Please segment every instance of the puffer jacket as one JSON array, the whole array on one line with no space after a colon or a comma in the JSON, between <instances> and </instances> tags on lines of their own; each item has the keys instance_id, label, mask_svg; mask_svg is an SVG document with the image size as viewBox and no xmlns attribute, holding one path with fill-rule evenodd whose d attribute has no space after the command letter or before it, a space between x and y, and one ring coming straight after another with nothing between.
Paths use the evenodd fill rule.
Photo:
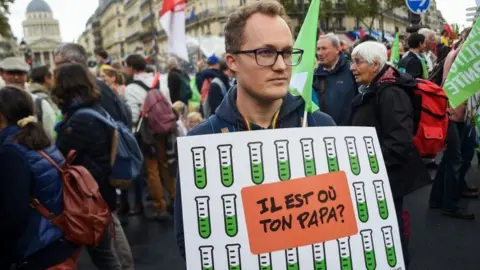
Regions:
<instances>
[{"instance_id":1,"label":"puffer jacket","mask_svg":"<svg viewBox=\"0 0 480 270\"><path fill-rule=\"evenodd\" d=\"M9 166L3 171L1 179L2 183L0 191L0 215L2 222L0 228L6 237L0 245L11 249L7 251L7 259L2 259L5 254L2 247L0 251L0 269L3 261L9 261L16 264L24 269L44 269L63 261L72 255L74 250L73 244L66 243L61 229L55 226L45 218L36 210L28 206L32 197L38 199L43 206L56 215L60 214L63 210L63 192L61 179L59 171L37 152L15 142L11 139L21 130L16 126L9 126L2 130L0 137L1 146L0 157L1 166ZM58 164L62 165L65 159L54 145L53 145L43 150ZM7 193L14 194L10 197ZM6 212L7 208L10 213Z\"/></svg>"}]
</instances>

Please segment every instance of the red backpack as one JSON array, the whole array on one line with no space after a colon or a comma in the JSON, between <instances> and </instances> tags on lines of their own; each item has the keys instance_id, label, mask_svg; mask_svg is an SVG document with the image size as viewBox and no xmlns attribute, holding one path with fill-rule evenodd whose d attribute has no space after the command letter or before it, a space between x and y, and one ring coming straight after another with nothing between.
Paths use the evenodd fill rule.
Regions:
<instances>
[{"instance_id":1,"label":"red backpack","mask_svg":"<svg viewBox=\"0 0 480 270\"><path fill-rule=\"evenodd\" d=\"M132 82L140 86L147 91L147 96L146 96L142 111L142 117L147 120L148 125L154 134L165 135L170 134L176 130L177 126L177 118L173 108L169 101L164 96L159 89L159 84L154 82L154 86L149 87L140 81Z\"/></svg>"},{"instance_id":2,"label":"red backpack","mask_svg":"<svg viewBox=\"0 0 480 270\"><path fill-rule=\"evenodd\" d=\"M40 155L51 163L60 173L63 185L63 212L57 216L44 207L37 199L33 198L30 203L31 207L35 208L39 213L53 224L62 229L67 240L79 245L84 245L95 246L99 244L111 218L111 214L108 206L100 194L98 184L87 169L82 166L76 166L70 165L75 157L75 150L69 152L62 169L52 158L42 151L38 151Z\"/></svg>"},{"instance_id":3,"label":"red backpack","mask_svg":"<svg viewBox=\"0 0 480 270\"><path fill-rule=\"evenodd\" d=\"M419 152L421 157L428 158L433 158L445 148L445 140L447 135L448 125L448 114L447 116L448 99L443 89L436 84L430 81L422 79L416 79L417 83L417 88L413 90L413 95L412 99L414 111L414 120L415 134L413 141Z\"/></svg>"}]
</instances>

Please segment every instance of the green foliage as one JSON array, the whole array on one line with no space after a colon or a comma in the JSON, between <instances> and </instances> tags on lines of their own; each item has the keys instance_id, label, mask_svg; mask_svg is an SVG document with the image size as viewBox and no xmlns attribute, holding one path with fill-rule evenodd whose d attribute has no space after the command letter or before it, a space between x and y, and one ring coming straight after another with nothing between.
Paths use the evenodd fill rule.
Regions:
<instances>
[{"instance_id":1,"label":"green foliage","mask_svg":"<svg viewBox=\"0 0 480 270\"><path fill-rule=\"evenodd\" d=\"M9 4L13 4L14 0L0 0L0 35L4 36L9 37L12 35L10 25L9 26L7 15L10 14L9 11Z\"/></svg>"},{"instance_id":2,"label":"green foliage","mask_svg":"<svg viewBox=\"0 0 480 270\"><path fill-rule=\"evenodd\" d=\"M372 28L374 20L384 12L390 10L394 8L405 6L405 0L343 0L345 7L347 15L353 16L359 18L362 22L368 29Z\"/></svg>"}]
</instances>

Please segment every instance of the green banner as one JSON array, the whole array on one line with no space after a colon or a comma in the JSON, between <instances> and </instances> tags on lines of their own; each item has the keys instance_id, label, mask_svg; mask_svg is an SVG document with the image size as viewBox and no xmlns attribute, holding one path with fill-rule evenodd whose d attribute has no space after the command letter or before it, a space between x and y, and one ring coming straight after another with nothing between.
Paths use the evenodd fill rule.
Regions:
<instances>
[{"instance_id":1,"label":"green banner","mask_svg":"<svg viewBox=\"0 0 480 270\"><path fill-rule=\"evenodd\" d=\"M293 67L292 75L290 83L290 92L294 95L301 95L305 102L305 112L312 112L318 110L318 106L312 101L312 88L315 65L316 53L316 39L320 5L320 0L313 0L310 4L309 9L294 45L294 48L303 49L304 53L300 64Z\"/></svg>"},{"instance_id":2,"label":"green banner","mask_svg":"<svg viewBox=\"0 0 480 270\"><path fill-rule=\"evenodd\" d=\"M443 87L449 99L450 104L454 109L460 105L470 97L480 90L480 21L478 19L455 60L449 72Z\"/></svg>"}]
</instances>

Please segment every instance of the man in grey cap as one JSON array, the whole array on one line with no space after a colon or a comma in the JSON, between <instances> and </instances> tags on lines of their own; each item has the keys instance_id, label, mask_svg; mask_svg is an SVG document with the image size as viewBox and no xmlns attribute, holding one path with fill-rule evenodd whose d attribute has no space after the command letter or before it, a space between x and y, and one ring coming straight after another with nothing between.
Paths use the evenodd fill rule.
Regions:
<instances>
[{"instance_id":1,"label":"man in grey cap","mask_svg":"<svg viewBox=\"0 0 480 270\"><path fill-rule=\"evenodd\" d=\"M5 87L12 87L21 90L26 91L26 87L27 75L31 67L21 58L17 57L9 57L0 62L0 75L5 82ZM37 120L41 123L45 130L48 136L53 140L54 134L54 128L56 119L56 115L53 109L49 103L45 100L29 92L27 92L31 95L36 107Z\"/></svg>"}]
</instances>

